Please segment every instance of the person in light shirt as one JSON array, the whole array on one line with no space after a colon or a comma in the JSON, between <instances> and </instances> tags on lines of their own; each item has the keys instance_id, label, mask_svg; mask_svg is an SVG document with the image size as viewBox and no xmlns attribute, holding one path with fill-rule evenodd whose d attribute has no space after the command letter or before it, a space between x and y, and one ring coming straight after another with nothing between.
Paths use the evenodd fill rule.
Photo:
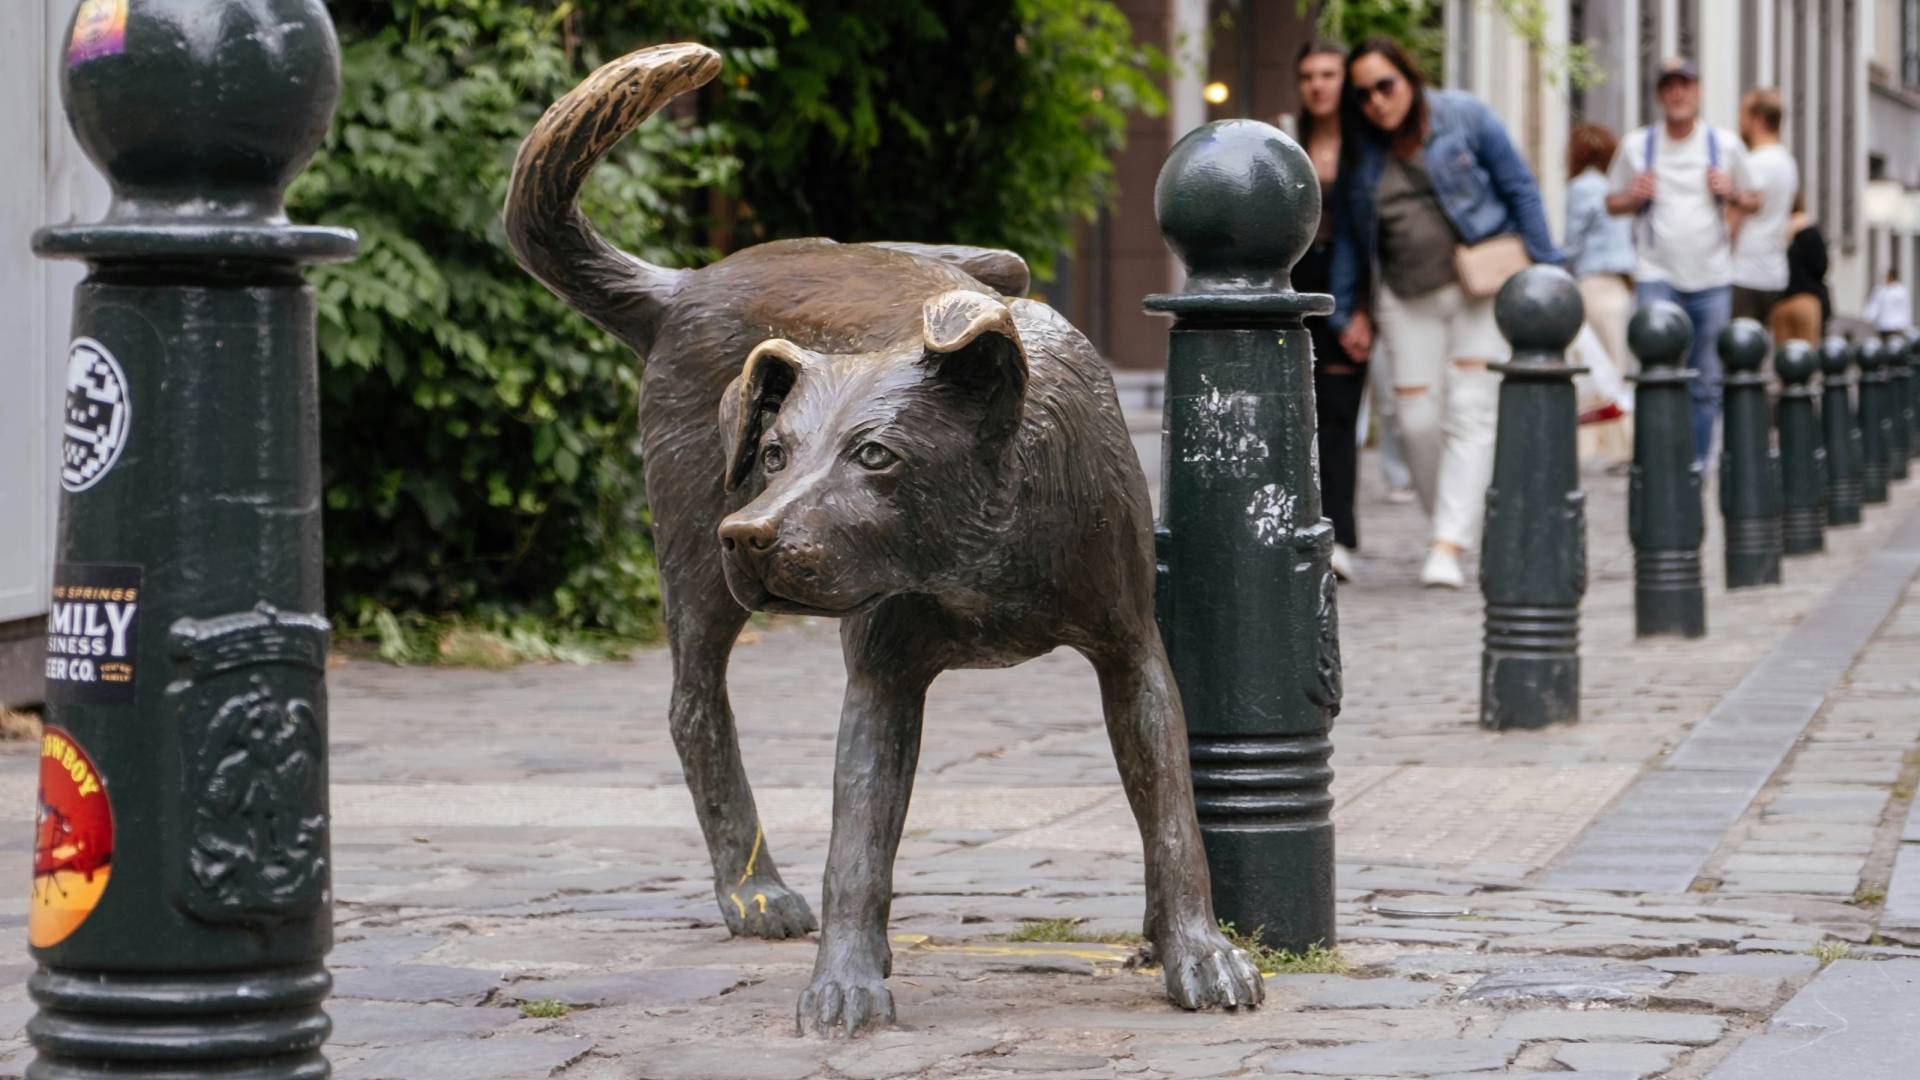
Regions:
<instances>
[{"instance_id":1,"label":"person in light shirt","mask_svg":"<svg viewBox=\"0 0 1920 1080\"><path fill-rule=\"evenodd\" d=\"M1733 133L1699 122L1698 68L1691 59L1677 58L1663 62L1657 87L1665 119L1660 124L1634 130L1624 138L1609 170L1608 212L1634 218L1636 300L1641 306L1663 299L1677 303L1689 314L1694 330L1689 365L1701 373L1692 383L1692 423L1696 461L1703 463L1711 447L1720 408L1720 370L1715 340L1731 318L1733 269L1730 213L1749 214L1761 209L1762 198L1749 171L1745 146Z\"/></svg>"},{"instance_id":2,"label":"person in light shirt","mask_svg":"<svg viewBox=\"0 0 1920 1080\"><path fill-rule=\"evenodd\" d=\"M1901 282L1897 268L1888 270L1885 281L1872 292L1861 318L1869 322L1884 338L1904 334L1911 328L1911 304L1909 292Z\"/></svg>"},{"instance_id":3,"label":"person in light shirt","mask_svg":"<svg viewBox=\"0 0 1920 1080\"><path fill-rule=\"evenodd\" d=\"M1778 91L1758 88L1741 99L1740 133L1748 151L1748 167L1761 198L1760 208L1737 223L1733 252L1733 317L1766 322L1788 283L1789 220L1799 187L1798 165L1779 139L1782 111Z\"/></svg>"}]
</instances>

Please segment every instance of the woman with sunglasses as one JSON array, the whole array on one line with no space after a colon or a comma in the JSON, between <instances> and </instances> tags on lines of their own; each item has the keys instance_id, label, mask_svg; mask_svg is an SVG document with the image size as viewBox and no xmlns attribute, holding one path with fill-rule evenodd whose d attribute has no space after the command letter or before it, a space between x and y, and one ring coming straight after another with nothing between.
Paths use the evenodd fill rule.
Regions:
<instances>
[{"instance_id":1,"label":"woman with sunglasses","mask_svg":"<svg viewBox=\"0 0 1920 1080\"><path fill-rule=\"evenodd\" d=\"M1351 358L1339 346L1337 335L1322 316L1307 319L1314 355L1314 385L1321 488L1324 511L1332 523L1336 544L1332 554L1332 570L1343 581L1353 580L1353 554L1358 545L1354 505L1358 463L1357 424L1367 378L1365 357ZM1318 234L1292 271L1293 284L1300 292L1317 293L1329 290L1332 252L1334 188L1342 152L1341 101L1344 83L1345 48L1327 39L1312 39L1303 46L1295 61L1300 104L1296 130L1314 165L1320 183L1322 212Z\"/></svg>"},{"instance_id":2,"label":"woman with sunglasses","mask_svg":"<svg viewBox=\"0 0 1920 1080\"><path fill-rule=\"evenodd\" d=\"M1346 132L1335 210L1331 287L1337 307L1331 320L1349 357L1365 358L1378 332L1391 356L1402 439L1420 498L1433 522L1432 542L1420 577L1424 585L1459 589L1465 584L1459 556L1478 541L1492 471L1499 377L1487 365L1509 355L1494 318L1491 289L1469 294L1460 277L1455 250L1517 235L1532 262L1561 262L1547 228L1536 181L1490 108L1465 92L1427 88L1413 60L1391 39L1374 38L1353 49L1346 62L1348 93L1342 106Z\"/></svg>"}]
</instances>

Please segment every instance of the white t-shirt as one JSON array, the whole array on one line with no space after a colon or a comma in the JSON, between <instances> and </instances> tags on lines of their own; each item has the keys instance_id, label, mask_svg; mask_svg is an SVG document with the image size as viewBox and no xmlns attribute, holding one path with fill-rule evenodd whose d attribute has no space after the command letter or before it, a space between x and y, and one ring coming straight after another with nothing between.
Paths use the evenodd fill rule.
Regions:
<instances>
[{"instance_id":1,"label":"white t-shirt","mask_svg":"<svg viewBox=\"0 0 1920 1080\"><path fill-rule=\"evenodd\" d=\"M1882 332L1904 332L1911 327L1911 308L1909 294L1904 286L1896 282L1887 282L1875 288L1861 317Z\"/></svg>"},{"instance_id":2,"label":"white t-shirt","mask_svg":"<svg viewBox=\"0 0 1920 1080\"><path fill-rule=\"evenodd\" d=\"M1637 258L1636 280L1666 282L1682 292L1689 292L1731 285L1733 278L1732 260L1723 207L1707 190L1709 150L1706 124L1696 123L1688 137L1677 142L1668 138L1664 124L1656 125L1656 194L1648 209L1634 217L1634 236ZM1646 170L1647 128L1639 128L1622 140L1608 173L1610 193L1627 193L1636 175ZM1719 167L1731 177L1736 192L1754 188L1744 147L1737 136L1723 129L1713 129Z\"/></svg>"},{"instance_id":3,"label":"white t-shirt","mask_svg":"<svg viewBox=\"0 0 1920 1080\"><path fill-rule=\"evenodd\" d=\"M1760 209L1744 219L1736 235L1733 256L1733 285L1751 289L1774 291L1784 289L1788 279L1786 252L1788 244L1788 222L1793 201L1799 187L1798 165L1783 145L1775 143L1747 153L1748 169L1763 200Z\"/></svg>"}]
</instances>

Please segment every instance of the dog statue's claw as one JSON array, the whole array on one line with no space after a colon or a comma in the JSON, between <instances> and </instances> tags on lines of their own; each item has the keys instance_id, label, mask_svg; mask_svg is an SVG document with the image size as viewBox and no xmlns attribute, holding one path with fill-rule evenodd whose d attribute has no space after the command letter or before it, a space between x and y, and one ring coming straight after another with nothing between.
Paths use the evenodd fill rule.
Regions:
<instances>
[{"instance_id":1,"label":"dog statue's claw","mask_svg":"<svg viewBox=\"0 0 1920 1080\"><path fill-rule=\"evenodd\" d=\"M737 885L716 885L716 892L725 923L733 936L778 940L803 936L817 930L817 922L805 899L776 878L768 879L753 877Z\"/></svg>"},{"instance_id":2,"label":"dog statue's claw","mask_svg":"<svg viewBox=\"0 0 1920 1080\"><path fill-rule=\"evenodd\" d=\"M1264 980L1247 952L1232 946L1217 933L1183 945L1177 943L1162 952L1163 971L1169 995L1176 1004L1190 1010L1218 1007L1251 1008L1264 1001Z\"/></svg>"},{"instance_id":3,"label":"dog statue's claw","mask_svg":"<svg viewBox=\"0 0 1920 1080\"><path fill-rule=\"evenodd\" d=\"M896 1018L892 995L879 978L844 977L828 973L817 974L800 998L796 1018L800 1034L813 1036L854 1038L872 1029L893 1024Z\"/></svg>"}]
</instances>

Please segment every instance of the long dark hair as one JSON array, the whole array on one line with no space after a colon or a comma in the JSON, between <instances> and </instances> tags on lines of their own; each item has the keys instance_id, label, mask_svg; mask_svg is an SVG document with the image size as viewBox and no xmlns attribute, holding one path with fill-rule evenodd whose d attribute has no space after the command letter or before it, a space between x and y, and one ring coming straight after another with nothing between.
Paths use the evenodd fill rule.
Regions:
<instances>
[{"instance_id":1,"label":"long dark hair","mask_svg":"<svg viewBox=\"0 0 1920 1080\"><path fill-rule=\"evenodd\" d=\"M1295 74L1298 79L1300 66L1307 58L1318 55L1330 55L1344 60L1346 51L1340 44L1326 38L1315 37L1308 40L1298 52L1295 62ZM1297 114L1297 128L1300 143L1304 146L1310 142L1314 133L1315 119L1302 102ZM1343 69L1343 85L1335 119L1340 124L1343 143L1346 132L1343 113L1346 94Z\"/></svg>"},{"instance_id":2,"label":"long dark hair","mask_svg":"<svg viewBox=\"0 0 1920 1080\"><path fill-rule=\"evenodd\" d=\"M1367 55L1376 54L1385 58L1408 83L1412 98L1408 113L1397 130L1383 134L1396 152L1406 157L1419 147L1427 132L1428 110L1425 95L1426 82L1417 65L1398 42L1384 36L1375 36L1355 47L1346 58L1346 81L1342 101L1343 133L1377 133L1378 129L1365 117L1352 75L1354 63ZM1348 139L1343 144L1343 157L1352 158L1357 152L1356 139Z\"/></svg>"}]
</instances>

